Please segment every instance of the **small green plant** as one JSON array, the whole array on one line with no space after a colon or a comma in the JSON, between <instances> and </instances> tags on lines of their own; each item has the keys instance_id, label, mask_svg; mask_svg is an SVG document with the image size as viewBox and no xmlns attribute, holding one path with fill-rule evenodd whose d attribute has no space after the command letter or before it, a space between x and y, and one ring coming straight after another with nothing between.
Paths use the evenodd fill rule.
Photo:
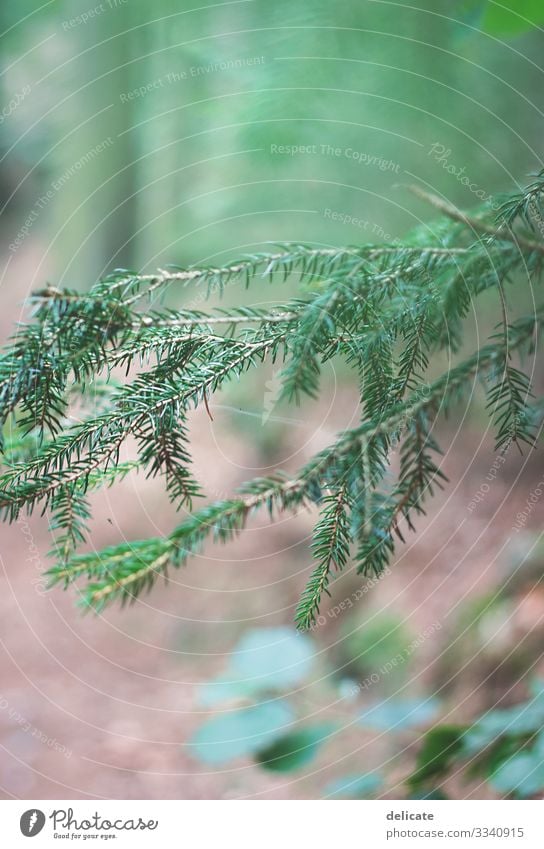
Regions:
<instances>
[{"instance_id":1,"label":"small green plant","mask_svg":"<svg viewBox=\"0 0 544 849\"><path fill-rule=\"evenodd\" d=\"M484 779L498 795L519 798L528 798L544 792L544 683L536 678L531 684L530 697L524 702L508 708L495 708L486 712L470 725L436 725L425 735L418 757L416 768L407 781L408 790L415 798L435 798L443 794L442 785L451 774L463 773L466 778Z\"/></svg>"},{"instance_id":2,"label":"small green plant","mask_svg":"<svg viewBox=\"0 0 544 849\"><path fill-rule=\"evenodd\" d=\"M225 672L216 680L200 686L198 697L201 707L213 709L214 714L201 725L188 743L189 750L194 757L207 764L220 765L241 757L250 757L258 765L275 772L288 772L299 769L314 759L323 744L337 729L333 723L320 721L304 725L298 721L296 709L288 695L308 682L309 676L316 666L316 650L311 639L284 627L250 630L242 637L230 656Z\"/></svg>"},{"instance_id":3,"label":"small green plant","mask_svg":"<svg viewBox=\"0 0 544 849\"><path fill-rule=\"evenodd\" d=\"M200 707L211 710L213 714L203 721L194 734L185 744L192 757L207 765L223 766L245 758L263 770L274 773L296 773L307 768L314 770L322 751L333 749L340 736L358 729L383 736L386 731L397 741L428 727L436 717L439 706L434 698L393 697L383 698L383 688L378 684L369 691L361 688L357 695L341 695L343 682L336 679L332 670L322 661L312 638L285 627L254 629L246 632L235 647L220 678L199 686L198 699ZM368 798L386 791L388 777L376 769L365 772L349 773L322 784L323 797ZM320 702L323 692L327 696L323 701L329 709Z\"/></svg>"},{"instance_id":4,"label":"small green plant","mask_svg":"<svg viewBox=\"0 0 544 849\"><path fill-rule=\"evenodd\" d=\"M239 533L252 513L265 509L272 515L312 503L320 508L312 548L316 563L296 611L296 623L302 630L313 623L334 575L352 558L361 575L381 573L434 490L445 483L434 426L436 416L453 413L481 378L487 390L489 412L496 429L498 447L534 445L542 404L533 402L530 379L519 363L536 350L544 311L539 302L528 316L517 314L518 289L529 289L541 276L544 260L543 171L525 192L507 198L497 217L489 207L469 216L435 197L414 190L437 209L444 220L409 235L404 244L375 244L335 249L290 244L221 268L168 269L144 275L122 270L97 283L87 294L48 287L34 294L34 320L20 326L0 362L0 414L5 434L5 471L0 480L0 509L8 521L38 505L50 514L56 538L50 582L67 585L82 579L81 603L98 611L112 600L131 601L169 569L182 567L209 537L223 543ZM249 481L228 499L207 503L179 524L168 536L124 543L91 553L76 553L87 534L90 493L137 469L163 477L168 495L176 505L189 507L202 492L190 469L189 410L208 401L213 392L269 359L279 367L280 397L293 401L320 394L320 368L334 357L343 357L356 372L360 387L360 424L342 433L294 475L279 472ZM157 296L170 287L205 286L211 294L242 277L248 287L257 275L275 283L298 275L301 295L265 310L246 306L209 312L155 308ZM465 320L476 298L495 291L502 317L495 333L469 357L461 357ZM457 365L432 378L430 363L440 351L457 355ZM119 463L120 451L131 436L138 450L132 463ZM126 380L120 386L107 377L116 369L126 368ZM390 467L393 450L401 457L398 471L391 483ZM70 423L67 416L76 404L80 422Z\"/></svg>"},{"instance_id":5,"label":"small green plant","mask_svg":"<svg viewBox=\"0 0 544 849\"><path fill-rule=\"evenodd\" d=\"M339 680L321 659L311 638L284 627L256 629L246 632L235 647L220 678L199 686L198 705L212 711L185 745L192 757L209 766L223 766L244 758L267 772L298 773L306 769L320 773L319 757L335 747L345 733L377 734L383 759L384 734L395 752L413 741L418 750L412 771L399 780L394 770L395 757L384 757L389 768L377 767L365 772L350 772L323 783L321 792L324 798L367 798L392 792L408 799L446 799L449 779L461 777L464 785L485 781L495 795L527 799L544 792L544 682L532 679L527 700L506 708L491 708L468 724L452 724L438 720L445 706L433 696L409 695L404 687L387 697L382 680L352 689L353 682ZM394 681L401 683L397 673Z\"/></svg>"}]
</instances>

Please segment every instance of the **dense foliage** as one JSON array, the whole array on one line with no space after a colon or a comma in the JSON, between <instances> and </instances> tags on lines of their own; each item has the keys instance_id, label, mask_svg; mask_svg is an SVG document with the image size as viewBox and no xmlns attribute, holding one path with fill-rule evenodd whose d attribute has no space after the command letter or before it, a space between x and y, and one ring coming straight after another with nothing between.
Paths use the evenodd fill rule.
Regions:
<instances>
[{"instance_id":1,"label":"dense foliage","mask_svg":"<svg viewBox=\"0 0 544 849\"><path fill-rule=\"evenodd\" d=\"M83 604L99 610L113 599L132 600L170 567L181 567L208 537L224 542L241 530L252 513L263 508L272 515L313 502L321 508L312 548L316 563L295 615L299 628L310 627L333 577L353 556L359 573L380 574L433 491L445 483L434 426L436 416L453 412L474 390L475 381L483 379L499 450L534 445L541 405L533 400L530 376L522 369L523 358L535 353L544 309L536 300L530 314L518 316L511 292L538 282L544 261L543 172L523 193L506 198L498 214L484 207L471 216L415 188L444 218L411 234L403 244L375 244L334 249L290 244L222 268L165 269L146 276L122 270L97 284L86 294L49 287L34 294L34 320L20 326L0 362L0 413L4 427L5 471L0 481L0 508L10 522L37 504L51 515L57 563L49 572L52 583L84 579ZM138 468L163 477L169 497L176 505L190 507L201 491L191 472L187 414L227 383L268 360L283 362L281 396L293 401L319 395L322 364L339 355L358 372L362 421L312 458L294 477L281 472L250 481L229 499L209 503L189 515L168 536L120 544L96 553L76 553L87 534L90 492ZM268 310L247 307L209 312L156 308L158 294L169 287L205 286L210 294L241 277L248 287L257 275L276 283L295 275L300 279L301 294ZM462 356L465 322L476 298L495 290L503 319L492 336L469 357ZM429 361L442 350L457 362L437 378L429 379ZM119 463L120 450L131 436L139 451L132 463ZM127 375L122 383L109 378L121 367ZM66 417L76 407L81 420L71 425Z\"/></svg>"}]
</instances>

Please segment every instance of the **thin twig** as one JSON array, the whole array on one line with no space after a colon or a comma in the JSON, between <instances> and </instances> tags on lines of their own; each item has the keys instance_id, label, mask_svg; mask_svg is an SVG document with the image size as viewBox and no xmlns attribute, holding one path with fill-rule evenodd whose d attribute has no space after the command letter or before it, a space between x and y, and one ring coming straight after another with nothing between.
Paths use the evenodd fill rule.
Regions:
<instances>
[{"instance_id":1,"label":"thin twig","mask_svg":"<svg viewBox=\"0 0 544 849\"><path fill-rule=\"evenodd\" d=\"M453 220L465 225L476 232L484 233L498 239L505 239L512 242L522 248L544 254L544 244L530 240L516 234L513 230L493 227L480 219L469 216L452 204L414 184L410 184L405 187L413 194L431 205L440 212Z\"/></svg>"},{"instance_id":2,"label":"thin twig","mask_svg":"<svg viewBox=\"0 0 544 849\"><path fill-rule=\"evenodd\" d=\"M229 324L235 324L247 322L278 323L285 321L292 321L298 317L298 313L294 312L284 312L262 315L213 316L208 316L204 315L198 318L186 318L182 317L169 319L155 319L151 316L142 316L140 320L133 323L132 327L136 330L147 327L178 327L206 325Z\"/></svg>"}]
</instances>

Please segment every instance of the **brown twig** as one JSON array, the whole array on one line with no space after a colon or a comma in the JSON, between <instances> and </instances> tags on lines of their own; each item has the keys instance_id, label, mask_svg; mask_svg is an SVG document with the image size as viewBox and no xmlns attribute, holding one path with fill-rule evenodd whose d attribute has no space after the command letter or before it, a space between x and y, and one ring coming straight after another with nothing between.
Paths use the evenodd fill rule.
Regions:
<instances>
[{"instance_id":1,"label":"brown twig","mask_svg":"<svg viewBox=\"0 0 544 849\"><path fill-rule=\"evenodd\" d=\"M431 205L440 212L453 220L465 225L476 232L484 233L498 239L508 240L522 248L544 254L544 244L530 240L516 234L513 230L506 228L497 228L480 219L468 215L449 202L413 184L409 184L405 187L413 194Z\"/></svg>"}]
</instances>

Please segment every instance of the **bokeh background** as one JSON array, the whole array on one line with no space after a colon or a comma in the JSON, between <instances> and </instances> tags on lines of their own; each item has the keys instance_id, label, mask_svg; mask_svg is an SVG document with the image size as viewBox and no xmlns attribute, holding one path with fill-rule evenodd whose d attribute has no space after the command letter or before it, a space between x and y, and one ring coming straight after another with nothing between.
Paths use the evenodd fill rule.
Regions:
<instances>
[{"instance_id":1,"label":"bokeh background","mask_svg":"<svg viewBox=\"0 0 544 849\"><path fill-rule=\"evenodd\" d=\"M150 271L167 263L219 264L285 241L324 246L391 241L435 216L405 188L413 182L462 207L472 207L526 183L528 173L542 169L544 12L537 3L521 3L528 19L509 16L495 3L445 0L330 2L319 0L238 0L202 5L171 0L85 0L7 1L0 7L0 164L1 336L7 341L31 291L48 283L82 290L116 267ZM304 638L292 636L293 609L311 564L308 542L314 515L287 516L273 526L255 520L235 544L212 547L131 607L82 617L73 594L42 589L51 541L46 520L36 516L2 530L0 725L0 791L5 798L320 798L342 777L372 774L353 794L401 797L425 730L433 722L471 722L486 709L518 704L544 672L541 660L544 608L541 498L531 498L544 474L539 454L496 462L482 398L442 427L450 484L398 554L389 574L370 587L349 569L337 582L319 626ZM358 416L357 388L348 372L329 368L322 398L298 408L278 405L275 369L265 367L212 398L213 422L200 410L191 417L196 475L213 498L224 496L250 476L298 466ZM263 768L249 750L215 764L199 756L198 733L210 718L224 717L245 702L240 692L216 692L209 682L226 673L237 645L239 657L270 674L300 722L318 724L326 741L305 761L282 771ZM91 543L96 546L168 531L177 520L159 484L137 476L96 499ZM297 292L293 279L279 292L258 279L247 293L241 284L228 286L223 303L272 304ZM502 790L483 778L458 773L446 787L454 798L495 798ZM490 296L467 321L469 348L491 332L498 307ZM203 308L203 292L169 289L168 303ZM275 667L278 658L299 657L300 671L291 678ZM531 506L521 529L514 526L529 498Z\"/></svg>"}]
</instances>

